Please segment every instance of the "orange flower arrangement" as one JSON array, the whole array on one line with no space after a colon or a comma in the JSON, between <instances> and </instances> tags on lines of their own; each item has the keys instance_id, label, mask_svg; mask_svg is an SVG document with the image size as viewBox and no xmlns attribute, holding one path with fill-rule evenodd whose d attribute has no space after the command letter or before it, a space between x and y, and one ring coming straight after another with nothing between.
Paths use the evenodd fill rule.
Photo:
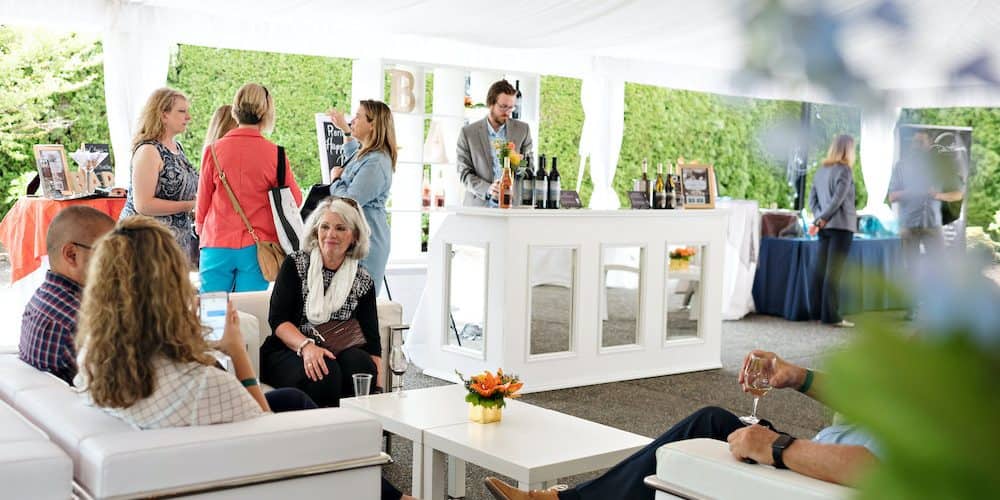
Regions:
<instances>
[{"instance_id":1,"label":"orange flower arrangement","mask_svg":"<svg viewBox=\"0 0 1000 500\"><path fill-rule=\"evenodd\" d=\"M496 375L489 371L471 376L467 381L460 372L456 372L468 391L465 400L475 405L491 408L502 408L505 404L505 398L515 398L519 397L518 391L522 388L523 384L516 375L507 375L503 373L502 369L498 369Z\"/></svg>"},{"instance_id":2,"label":"orange flower arrangement","mask_svg":"<svg viewBox=\"0 0 1000 500\"><path fill-rule=\"evenodd\" d=\"M690 258L696 254L696 250L692 247L683 247L672 250L669 255L670 259L686 260L690 260Z\"/></svg>"},{"instance_id":3,"label":"orange flower arrangement","mask_svg":"<svg viewBox=\"0 0 1000 500\"><path fill-rule=\"evenodd\" d=\"M516 150L516 145L512 142L503 143L500 139L494 141L494 148L496 151L502 167L504 157L509 157L511 166L515 167L519 166L523 156Z\"/></svg>"}]
</instances>

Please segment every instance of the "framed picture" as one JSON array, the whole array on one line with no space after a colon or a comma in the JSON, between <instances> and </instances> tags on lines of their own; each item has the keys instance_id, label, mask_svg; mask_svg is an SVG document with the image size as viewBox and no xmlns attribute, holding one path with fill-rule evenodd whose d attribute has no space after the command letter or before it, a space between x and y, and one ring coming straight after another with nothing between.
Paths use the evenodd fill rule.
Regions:
<instances>
[{"instance_id":1,"label":"framed picture","mask_svg":"<svg viewBox=\"0 0 1000 500\"><path fill-rule=\"evenodd\" d=\"M683 204L685 208L714 208L716 194L714 170L711 165L704 165L691 164L687 165L678 165L683 195Z\"/></svg>"},{"instance_id":2,"label":"framed picture","mask_svg":"<svg viewBox=\"0 0 1000 500\"><path fill-rule=\"evenodd\" d=\"M51 198L60 198L72 195L73 189L68 171L68 165L64 147L60 145L34 145L34 153L44 196Z\"/></svg>"}]
</instances>

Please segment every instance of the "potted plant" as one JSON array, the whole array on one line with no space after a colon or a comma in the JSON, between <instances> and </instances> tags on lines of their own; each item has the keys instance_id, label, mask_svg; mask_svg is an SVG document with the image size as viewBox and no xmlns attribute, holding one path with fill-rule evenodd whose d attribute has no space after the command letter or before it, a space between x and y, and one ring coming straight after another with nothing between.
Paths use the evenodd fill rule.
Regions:
<instances>
[{"instance_id":1,"label":"potted plant","mask_svg":"<svg viewBox=\"0 0 1000 500\"><path fill-rule=\"evenodd\" d=\"M505 398L514 398L519 397L518 391L522 388L523 384L516 375L507 375L503 373L502 369L498 369L496 374L486 371L480 374L471 376L467 381L460 373L456 371L468 392L465 399L469 404L469 418L474 422L485 424L501 421L502 416L502 409L505 405Z\"/></svg>"},{"instance_id":2,"label":"potted plant","mask_svg":"<svg viewBox=\"0 0 1000 500\"><path fill-rule=\"evenodd\" d=\"M696 254L696 250L692 247L681 247L671 250L669 254L670 260L669 270L674 271L683 271L689 268L691 258Z\"/></svg>"}]
</instances>

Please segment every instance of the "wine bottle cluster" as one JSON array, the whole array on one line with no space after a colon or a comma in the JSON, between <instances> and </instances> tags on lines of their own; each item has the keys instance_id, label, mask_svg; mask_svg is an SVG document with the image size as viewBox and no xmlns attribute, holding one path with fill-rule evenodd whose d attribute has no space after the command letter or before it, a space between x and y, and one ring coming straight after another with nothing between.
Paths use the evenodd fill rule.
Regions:
<instances>
[{"instance_id":1,"label":"wine bottle cluster","mask_svg":"<svg viewBox=\"0 0 1000 500\"><path fill-rule=\"evenodd\" d=\"M648 160L644 159L642 163L642 171L641 178L636 181L636 190L642 192L649 204L649 208L656 209L676 209L682 207L682 199L678 176L673 172L674 168L668 164L669 171L665 175L663 162L657 165L657 173L655 181L650 179L648 171Z\"/></svg>"},{"instance_id":2,"label":"wine bottle cluster","mask_svg":"<svg viewBox=\"0 0 1000 500\"><path fill-rule=\"evenodd\" d=\"M551 169L547 169L547 159L545 155L538 155L537 168L533 169L530 155L525 155L525 164L514 174L510 174L509 160L505 159L504 173L500 183L501 193L500 208L509 208L516 206L533 207L537 209L559 209L561 196L560 175L558 171L556 157L551 157ZM513 176L510 181L505 180L509 175ZM505 199L511 202L505 203Z\"/></svg>"}]
</instances>

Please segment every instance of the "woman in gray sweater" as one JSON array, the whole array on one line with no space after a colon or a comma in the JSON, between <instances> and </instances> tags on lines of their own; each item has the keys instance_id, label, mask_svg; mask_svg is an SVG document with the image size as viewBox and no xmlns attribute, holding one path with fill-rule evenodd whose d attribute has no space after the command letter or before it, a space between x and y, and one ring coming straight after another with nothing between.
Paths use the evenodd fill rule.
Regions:
<instances>
[{"instance_id":1,"label":"woman in gray sweater","mask_svg":"<svg viewBox=\"0 0 1000 500\"><path fill-rule=\"evenodd\" d=\"M842 134L835 138L821 167L815 174L810 195L810 209L815 217L809 232L819 236L819 249L811 283L810 304L810 315L823 323L838 327L854 327L853 323L842 318L839 312L840 279L844 263L857 227L857 217L855 205L855 187L851 170L855 161L855 140L851 135Z\"/></svg>"}]
</instances>

